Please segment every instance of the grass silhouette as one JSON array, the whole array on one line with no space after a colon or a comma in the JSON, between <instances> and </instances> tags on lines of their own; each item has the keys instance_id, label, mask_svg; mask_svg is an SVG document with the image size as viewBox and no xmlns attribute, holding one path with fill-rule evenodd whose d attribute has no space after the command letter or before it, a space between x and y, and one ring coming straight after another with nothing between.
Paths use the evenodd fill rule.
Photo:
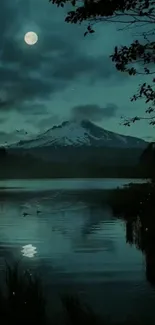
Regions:
<instances>
[{"instance_id":1,"label":"grass silhouette","mask_svg":"<svg viewBox=\"0 0 155 325\"><path fill-rule=\"evenodd\" d=\"M61 297L62 304L64 308L65 314L65 324L68 325L72 325L72 324L76 325L83 324L81 325L88 324L93 325L102 324L102 322L101 320L93 311L87 304L82 304L78 297L76 296L70 296L66 295Z\"/></svg>"},{"instance_id":2,"label":"grass silhouette","mask_svg":"<svg viewBox=\"0 0 155 325\"><path fill-rule=\"evenodd\" d=\"M5 320L6 324L10 324L10 322L15 325L22 324L27 325L25 324L39 325L46 324L46 304L41 284L41 280L35 276L33 276L27 271L22 271L19 266L19 262L15 262L13 266L11 266L6 263L5 278L5 289L3 295L1 292L1 314Z\"/></svg>"},{"instance_id":3,"label":"grass silhouette","mask_svg":"<svg viewBox=\"0 0 155 325\"><path fill-rule=\"evenodd\" d=\"M46 313L46 301L44 297L41 279L36 276L32 276L28 271L23 271L19 266L19 262L15 262L12 266L6 263L5 278L5 292L0 291L0 324L9 325L11 324L16 325L47 325L58 324L55 319L49 320ZM81 303L80 299L76 296L62 295L60 298L62 303L63 309L63 325L113 325L133 325L150 324L152 323L142 321L138 322L134 322L130 320L124 323L114 323L110 321L101 319L98 315L96 315L90 307L85 304Z\"/></svg>"}]
</instances>

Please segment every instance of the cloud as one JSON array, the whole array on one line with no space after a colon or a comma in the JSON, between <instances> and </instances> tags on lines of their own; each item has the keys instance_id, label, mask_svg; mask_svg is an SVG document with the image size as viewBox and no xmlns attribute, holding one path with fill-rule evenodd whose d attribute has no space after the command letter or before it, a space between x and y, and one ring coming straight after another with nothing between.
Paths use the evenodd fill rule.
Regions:
<instances>
[{"instance_id":1,"label":"cloud","mask_svg":"<svg viewBox=\"0 0 155 325\"><path fill-rule=\"evenodd\" d=\"M2 123L6 122L7 119L4 117L0 117L0 124L4 124Z\"/></svg>"},{"instance_id":2,"label":"cloud","mask_svg":"<svg viewBox=\"0 0 155 325\"><path fill-rule=\"evenodd\" d=\"M61 122L59 116L55 115L51 115L47 116L45 118L41 119L40 120L37 124L38 128L42 131L45 131L45 129L48 129L52 127L52 126L57 124L57 125Z\"/></svg>"},{"instance_id":3,"label":"cloud","mask_svg":"<svg viewBox=\"0 0 155 325\"><path fill-rule=\"evenodd\" d=\"M71 52L67 55L61 56L58 60L56 65L51 67L46 66L47 71L46 72L47 75L54 75L52 76L56 79L54 80L60 80L69 82L77 79L82 77L87 78L88 83L93 81L94 83L104 81L108 82L108 78L109 79L117 75L114 67L112 63L109 58L103 55L104 56L99 56L87 55L79 51L78 53L74 53L74 51Z\"/></svg>"},{"instance_id":4,"label":"cloud","mask_svg":"<svg viewBox=\"0 0 155 325\"><path fill-rule=\"evenodd\" d=\"M27 132L26 131L22 129L23 130L17 130L13 132L8 133L8 132L1 131L0 134L0 145L14 143L19 141L22 140L31 138L32 135L31 134L27 134Z\"/></svg>"},{"instance_id":5,"label":"cloud","mask_svg":"<svg viewBox=\"0 0 155 325\"><path fill-rule=\"evenodd\" d=\"M71 111L71 114L73 118L80 119L88 119L95 122L95 121L97 122L103 120L104 118L109 119L115 116L117 112L118 108L118 106L112 103L110 103L105 106L105 107L98 106L100 105L92 104L82 105L74 106Z\"/></svg>"},{"instance_id":6,"label":"cloud","mask_svg":"<svg viewBox=\"0 0 155 325\"><path fill-rule=\"evenodd\" d=\"M40 1L30 1L30 5L33 10L34 27L31 21L31 16L28 10L29 3L26 5L24 0L14 2L2 0L0 15L0 40L1 44L0 57L0 73L1 91L5 96L0 97L0 111L19 110L26 110L25 101L45 100L50 99L56 94L66 89L73 81L77 81L82 78L88 83L104 82L108 85L108 81L112 78L119 79L119 75L108 56L88 54L82 47L83 33L84 27L76 26L70 26L64 22L64 12L48 3ZM39 33L39 41L36 45L31 47L26 45L23 40L24 34L28 28L33 28Z\"/></svg>"},{"instance_id":7,"label":"cloud","mask_svg":"<svg viewBox=\"0 0 155 325\"><path fill-rule=\"evenodd\" d=\"M25 103L23 105L24 110L22 111L22 115L26 116L27 114L30 118L30 121L34 120L34 117L40 116L41 117L45 115L46 113L47 115L47 109L46 105L42 102L35 101L33 102L29 101L25 101Z\"/></svg>"}]
</instances>

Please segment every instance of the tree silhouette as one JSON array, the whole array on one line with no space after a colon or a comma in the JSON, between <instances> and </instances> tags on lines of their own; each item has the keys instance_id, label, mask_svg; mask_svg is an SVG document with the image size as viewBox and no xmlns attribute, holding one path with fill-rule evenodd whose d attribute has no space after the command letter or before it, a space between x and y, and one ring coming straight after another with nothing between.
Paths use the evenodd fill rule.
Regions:
<instances>
[{"instance_id":1,"label":"tree silhouette","mask_svg":"<svg viewBox=\"0 0 155 325\"><path fill-rule=\"evenodd\" d=\"M154 169L155 165L155 142L151 142L143 152L140 158L140 163L147 171L148 176L152 178L152 180L155 180L155 167Z\"/></svg>"},{"instance_id":2,"label":"tree silhouette","mask_svg":"<svg viewBox=\"0 0 155 325\"><path fill-rule=\"evenodd\" d=\"M153 286L155 286L155 256L154 252L155 248L155 242L154 233L155 229L154 216L153 214L151 220L146 216L133 218L126 220L126 242L131 245L135 245L137 249L141 250L145 257L146 273L146 278L149 283Z\"/></svg>"},{"instance_id":3,"label":"tree silhouette","mask_svg":"<svg viewBox=\"0 0 155 325\"><path fill-rule=\"evenodd\" d=\"M0 160L6 158L7 154L7 152L5 148L4 147L0 147Z\"/></svg>"},{"instance_id":4,"label":"tree silhouette","mask_svg":"<svg viewBox=\"0 0 155 325\"><path fill-rule=\"evenodd\" d=\"M149 83L146 82L140 85L138 91L131 99L132 102L143 98L148 105L145 111L146 115L142 116L136 116L129 119L123 118L123 124L129 126L133 123L142 119L147 120L150 125L155 125L155 69L154 65L155 61L155 39L154 41L155 33L155 1L151 0L75 0L48 0L52 3L62 7L66 4L72 5L73 10L69 11L65 19L66 22L74 24L84 22L88 22L87 28L85 32L84 36L95 32L94 27L95 23L105 23L109 22L122 24L122 29L124 30L130 28L139 28L143 31L137 34L137 40L135 40L128 46L115 47L114 52L110 57L115 64L117 70L122 72L127 73L131 76L140 75L144 75L148 78L150 75L150 79Z\"/></svg>"}]
</instances>

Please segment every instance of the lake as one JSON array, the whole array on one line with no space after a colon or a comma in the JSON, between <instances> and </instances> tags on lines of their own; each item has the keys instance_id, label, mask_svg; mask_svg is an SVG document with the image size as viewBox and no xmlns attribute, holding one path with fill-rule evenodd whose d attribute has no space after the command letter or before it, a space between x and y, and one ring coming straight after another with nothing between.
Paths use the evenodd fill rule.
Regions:
<instances>
[{"instance_id":1,"label":"lake","mask_svg":"<svg viewBox=\"0 0 155 325\"><path fill-rule=\"evenodd\" d=\"M147 182L143 179L109 179L95 178L91 179L87 178L86 179L82 179L78 178L80 179L48 179L42 180L37 179L29 180L20 179L16 180L0 180L0 190L4 190L8 191L13 190L14 192L17 191L28 191L59 190L91 190L98 189L96 190L111 189L121 187L129 183L142 183Z\"/></svg>"},{"instance_id":2,"label":"lake","mask_svg":"<svg viewBox=\"0 0 155 325\"><path fill-rule=\"evenodd\" d=\"M32 272L36 272L42 277L47 296L51 299L54 310L59 310L60 306L59 293L67 293L78 294L82 300L93 306L95 311L113 320L123 320L128 317L136 318L143 317L154 317L155 293L154 289L146 279L146 260L144 254L133 245L128 244L126 240L126 222L115 217L111 209L104 200L104 190L116 188L131 182L142 182L141 180L115 179L84 179L82 180L13 180L0 181L0 271L4 271L5 259L11 261L22 258L21 263Z\"/></svg>"}]
</instances>

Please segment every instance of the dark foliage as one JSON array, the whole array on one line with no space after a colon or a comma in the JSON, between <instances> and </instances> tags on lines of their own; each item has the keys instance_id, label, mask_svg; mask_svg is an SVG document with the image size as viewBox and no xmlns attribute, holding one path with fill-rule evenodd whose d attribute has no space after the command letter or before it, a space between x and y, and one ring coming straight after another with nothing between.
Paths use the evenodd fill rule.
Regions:
<instances>
[{"instance_id":1,"label":"dark foliage","mask_svg":"<svg viewBox=\"0 0 155 325\"><path fill-rule=\"evenodd\" d=\"M0 160L4 159L5 157L6 159L7 154L7 150L5 148L1 147L0 150Z\"/></svg>"},{"instance_id":2,"label":"dark foliage","mask_svg":"<svg viewBox=\"0 0 155 325\"><path fill-rule=\"evenodd\" d=\"M143 152L140 158L140 162L143 167L143 170L146 170L146 174L150 173L149 174L149 175L154 181L155 179L155 167L154 169L155 165L155 143L153 142L151 142L148 146Z\"/></svg>"},{"instance_id":3,"label":"dark foliage","mask_svg":"<svg viewBox=\"0 0 155 325\"><path fill-rule=\"evenodd\" d=\"M154 66L155 62L155 16L155 1L151 0L82 0L84 1L76 0L48 0L52 3L62 7L66 4L72 4L73 10L69 11L66 18L66 22L75 24L77 23L88 22L87 29L84 35L90 34L94 33L93 25L99 22L106 23L108 22L122 24L122 29L133 28L140 27L142 31L134 41L128 46L115 47L114 53L110 56L113 62L115 62L116 69L123 73L127 73L131 76L140 74L141 75L151 76L151 83L146 82L140 85L137 94L132 97L131 101L143 98L148 106L145 111L146 115L142 116L136 116L129 119L123 118L123 124L129 126L137 121L144 119L148 121L150 125L155 125L155 76L155 70Z\"/></svg>"},{"instance_id":4,"label":"dark foliage","mask_svg":"<svg viewBox=\"0 0 155 325\"><path fill-rule=\"evenodd\" d=\"M23 271L19 268L19 264L18 262L11 266L6 263L5 282L6 286L6 290L5 299L3 296L3 309L5 305L5 309L3 311L3 316L8 324L12 323L16 325L21 324L45 325L46 325L45 301L40 280L36 276L34 277L27 271Z\"/></svg>"},{"instance_id":5,"label":"dark foliage","mask_svg":"<svg viewBox=\"0 0 155 325\"><path fill-rule=\"evenodd\" d=\"M126 225L126 242L131 245L135 245L137 249L141 250L145 257L146 271L146 277L151 286L155 286L155 257L154 253L155 249L155 193L155 186L154 181L146 184L131 184L124 189L119 189L111 192L108 201L112 208L114 213L117 217L121 218L125 221Z\"/></svg>"}]
</instances>

